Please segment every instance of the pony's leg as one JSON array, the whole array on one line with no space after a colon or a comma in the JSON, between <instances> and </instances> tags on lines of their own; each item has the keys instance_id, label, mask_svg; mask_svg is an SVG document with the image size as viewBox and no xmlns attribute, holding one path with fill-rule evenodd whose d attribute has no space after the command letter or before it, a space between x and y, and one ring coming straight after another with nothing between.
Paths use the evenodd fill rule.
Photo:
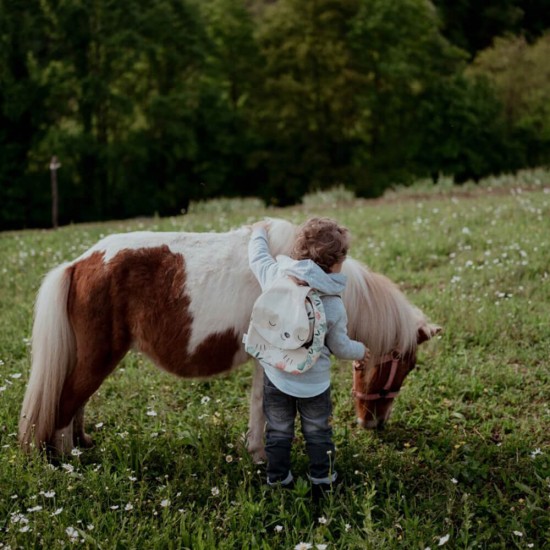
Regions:
<instances>
[{"instance_id":1,"label":"pony's leg","mask_svg":"<svg viewBox=\"0 0 550 550\"><path fill-rule=\"evenodd\" d=\"M85 405L82 405L78 410L75 415L73 422L73 442L75 446L79 445L85 448L89 448L93 446L92 437L84 432L84 413Z\"/></svg>"},{"instance_id":2,"label":"pony's leg","mask_svg":"<svg viewBox=\"0 0 550 550\"><path fill-rule=\"evenodd\" d=\"M247 437L247 447L249 452L252 456L255 463L260 463L265 461L266 457L264 445L264 438L265 420L263 410L263 376L264 378L263 368L256 362L254 373L250 402L249 423Z\"/></svg>"},{"instance_id":3,"label":"pony's leg","mask_svg":"<svg viewBox=\"0 0 550 550\"><path fill-rule=\"evenodd\" d=\"M73 446L73 420L65 427L61 429L56 430L54 434L53 438L50 444L54 453L59 456L69 454Z\"/></svg>"},{"instance_id":4,"label":"pony's leg","mask_svg":"<svg viewBox=\"0 0 550 550\"><path fill-rule=\"evenodd\" d=\"M75 436L79 438L81 443L85 446L92 446L92 439L84 433L83 424L84 405L100 386L104 380L114 369L127 350L117 352L111 349L96 347L97 343L90 339L78 348L77 365L65 381L61 395L54 439L55 450L62 454L67 450L67 439L72 446Z\"/></svg>"}]
</instances>

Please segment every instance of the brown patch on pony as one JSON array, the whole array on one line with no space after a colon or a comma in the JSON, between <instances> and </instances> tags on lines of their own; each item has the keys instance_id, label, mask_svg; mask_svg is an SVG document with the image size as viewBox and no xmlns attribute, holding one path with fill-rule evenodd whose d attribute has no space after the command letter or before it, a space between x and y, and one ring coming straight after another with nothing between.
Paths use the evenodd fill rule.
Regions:
<instances>
[{"instance_id":1,"label":"brown patch on pony","mask_svg":"<svg viewBox=\"0 0 550 550\"><path fill-rule=\"evenodd\" d=\"M60 401L57 430L67 425L78 410L99 387L128 351L132 343L165 370L180 376L210 376L229 369L239 348L239 338L233 330L209 335L190 356L188 350L193 319L189 309L190 299L185 292L186 275L183 255L171 252L167 245L157 247L122 250L106 263L103 252L96 252L70 267L72 280L68 300L68 315L75 334L77 355L76 364L65 382Z\"/></svg>"}]
</instances>

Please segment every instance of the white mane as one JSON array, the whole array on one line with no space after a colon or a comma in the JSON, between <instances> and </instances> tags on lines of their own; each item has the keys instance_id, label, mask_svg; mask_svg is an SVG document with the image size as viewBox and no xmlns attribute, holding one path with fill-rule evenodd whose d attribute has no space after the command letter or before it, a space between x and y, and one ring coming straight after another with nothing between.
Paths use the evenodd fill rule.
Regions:
<instances>
[{"instance_id":1,"label":"white mane","mask_svg":"<svg viewBox=\"0 0 550 550\"><path fill-rule=\"evenodd\" d=\"M344 263L343 272L349 277L343 298L348 316L348 329L351 337L367 343L373 359L377 358L396 350L403 352L415 350L419 325L426 322L422 313L415 307L411 305L395 284L384 276L370 271L363 265L354 259L348 258Z\"/></svg>"},{"instance_id":2,"label":"white mane","mask_svg":"<svg viewBox=\"0 0 550 550\"><path fill-rule=\"evenodd\" d=\"M344 263L343 272L348 278L343 298L348 316L348 329L350 337L366 343L370 349L373 359L387 354L394 350L409 351L416 349L418 329L428 322L421 311L410 303L396 285L383 275L371 272L368 268L356 260L349 258ZM272 219L268 234L273 255L289 253L296 234L296 225L284 220Z\"/></svg>"}]
</instances>

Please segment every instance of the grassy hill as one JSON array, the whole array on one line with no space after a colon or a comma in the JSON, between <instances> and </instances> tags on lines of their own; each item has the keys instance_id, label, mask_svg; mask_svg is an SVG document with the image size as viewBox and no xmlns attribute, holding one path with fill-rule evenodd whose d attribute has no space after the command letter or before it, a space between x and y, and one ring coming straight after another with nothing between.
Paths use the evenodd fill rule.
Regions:
<instances>
[{"instance_id":1,"label":"grassy hill","mask_svg":"<svg viewBox=\"0 0 550 550\"><path fill-rule=\"evenodd\" d=\"M463 187L420 185L395 191L378 201L356 201L341 189L308 197L302 207L267 211L255 201L219 201L193 205L188 216L164 219L146 219L65 227L55 231L25 231L0 234L0 548L228 548L313 548L372 549L383 548L543 548L549 546L550 430L550 173L536 172ZM420 349L418 367L407 379L386 430L378 435L354 426L349 363L333 363L334 422L338 469L344 481L336 494L314 507L303 480L290 492L272 491L265 486L263 469L251 462L240 441L245 428L252 367L243 367L224 377L203 381L179 380L152 367L143 356L131 353L88 404L87 425L95 440L95 448L51 464L43 457L24 457L16 445L17 420L29 369L29 345L34 297L44 273L60 262L74 258L105 234L135 230L224 231L267 215L299 222L313 215L328 215L348 226L354 237L351 255L397 282L412 302L445 329L441 336ZM300 436L295 446L295 473L305 481L307 464Z\"/></svg>"}]
</instances>

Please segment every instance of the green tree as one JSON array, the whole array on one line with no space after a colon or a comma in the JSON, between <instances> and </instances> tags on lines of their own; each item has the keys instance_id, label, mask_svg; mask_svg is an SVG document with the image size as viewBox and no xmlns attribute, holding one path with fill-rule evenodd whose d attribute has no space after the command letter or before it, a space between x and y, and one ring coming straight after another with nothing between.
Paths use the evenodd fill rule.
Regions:
<instances>
[{"instance_id":1,"label":"green tree","mask_svg":"<svg viewBox=\"0 0 550 550\"><path fill-rule=\"evenodd\" d=\"M354 19L350 36L354 54L353 58L355 71L362 76L363 90L356 100L360 108L357 124L362 128L362 139L364 146L355 148L354 163L365 168L365 177L358 179L354 186L356 191L363 195L377 195L393 182L408 180L415 171L414 153L418 148L426 129L419 125L419 113L431 99L431 87L455 72L464 60L463 52L452 46L440 33L438 15L432 4L425 0L362 0L359 11Z\"/></svg>"},{"instance_id":2,"label":"green tree","mask_svg":"<svg viewBox=\"0 0 550 550\"><path fill-rule=\"evenodd\" d=\"M429 89L417 112L417 122L422 131L414 156L414 161L417 165L416 172L420 175L430 175L435 182L440 174L451 175L458 184L471 179L476 180L490 174L518 167L518 158L506 135L505 121L502 106L486 79L465 77L462 73L446 79L437 80Z\"/></svg>"},{"instance_id":3,"label":"green tree","mask_svg":"<svg viewBox=\"0 0 550 550\"><path fill-rule=\"evenodd\" d=\"M44 181L35 179L28 169L28 153L40 138L45 112L44 108L45 90L33 77L29 64L29 59L41 55L41 46L39 38L43 24L37 1L19 2L15 0L0 0L0 229L31 225L34 210L44 210L48 203L48 194L47 163L41 165ZM42 222L47 223L50 211L45 217L41 217Z\"/></svg>"},{"instance_id":4,"label":"green tree","mask_svg":"<svg viewBox=\"0 0 550 550\"><path fill-rule=\"evenodd\" d=\"M515 143L515 150L522 150L519 166L535 166L550 162L550 66L548 62L550 58L550 33L547 33L533 44L528 44L523 37L512 37L504 39L497 39L492 47L482 52L477 56L469 70L470 75L486 78L492 85L503 106L506 123L506 131L510 140Z\"/></svg>"},{"instance_id":5,"label":"green tree","mask_svg":"<svg viewBox=\"0 0 550 550\"><path fill-rule=\"evenodd\" d=\"M356 111L355 96L360 90L360 82L351 68L350 53L346 38L358 4L356 0L316 0L308 3L298 0L282 0L267 8L258 28L258 38L264 61L264 84L261 91L261 103L256 114L256 124L264 136L265 146L259 157L267 175L268 184L263 188L264 198L279 204L294 202L311 188L323 188L348 179L352 145L354 140Z\"/></svg>"},{"instance_id":6,"label":"green tree","mask_svg":"<svg viewBox=\"0 0 550 550\"><path fill-rule=\"evenodd\" d=\"M531 42L541 36L550 26L550 6L548 0L486 0L482 2L474 0L434 0L443 20L443 31L446 37L456 45L468 51L472 57L478 52L491 46L495 38L510 35L524 36Z\"/></svg>"},{"instance_id":7,"label":"green tree","mask_svg":"<svg viewBox=\"0 0 550 550\"><path fill-rule=\"evenodd\" d=\"M200 5L209 42L201 90L201 100L197 110L197 138L200 144L197 154L195 172L200 185L192 198L224 195L228 196L257 194L258 174L255 165L254 156L260 142L260 136L255 132L251 122L254 110L258 108L256 92L260 85L262 72L259 48L254 36L255 24L252 13L244 0L207 0Z\"/></svg>"},{"instance_id":8,"label":"green tree","mask_svg":"<svg viewBox=\"0 0 550 550\"><path fill-rule=\"evenodd\" d=\"M45 0L40 4L48 21L45 31L50 49L46 66L36 68L37 79L42 79L49 92L47 103L49 126L36 152L38 159L53 148L57 149L63 164L61 175L70 182L70 189L65 189L64 219L93 219L157 213L164 214L178 213L185 205L196 148L194 114L197 104L204 38L197 10L189 4L178 0L166 0L145 5L141 0L123 0L115 3L105 0L96 0L92 2Z\"/></svg>"}]
</instances>

